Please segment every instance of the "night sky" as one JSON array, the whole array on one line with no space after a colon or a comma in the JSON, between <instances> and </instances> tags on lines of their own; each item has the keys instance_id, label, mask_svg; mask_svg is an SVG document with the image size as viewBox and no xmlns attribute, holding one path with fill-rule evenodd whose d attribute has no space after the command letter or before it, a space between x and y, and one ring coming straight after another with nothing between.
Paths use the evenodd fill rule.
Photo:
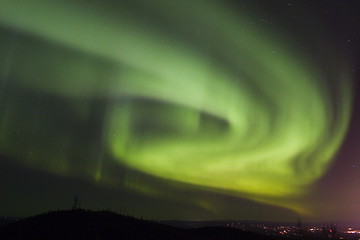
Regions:
<instances>
[{"instance_id":1,"label":"night sky","mask_svg":"<svg viewBox=\"0 0 360 240\"><path fill-rule=\"evenodd\" d=\"M83 208L106 209L149 219L203 220L228 219L284 221L360 221L360 87L358 83L360 76L360 3L354 0L321 1L315 0L238 1L234 0L154 0L98 0L0 0L0 215L27 216L50 210L71 208L75 194L79 196Z\"/></svg>"}]
</instances>

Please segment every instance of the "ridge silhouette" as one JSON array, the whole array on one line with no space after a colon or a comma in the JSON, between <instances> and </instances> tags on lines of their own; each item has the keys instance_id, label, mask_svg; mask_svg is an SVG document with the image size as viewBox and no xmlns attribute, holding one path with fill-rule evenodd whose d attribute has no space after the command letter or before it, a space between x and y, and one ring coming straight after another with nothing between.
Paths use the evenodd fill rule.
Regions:
<instances>
[{"instance_id":1,"label":"ridge silhouette","mask_svg":"<svg viewBox=\"0 0 360 240\"><path fill-rule=\"evenodd\" d=\"M202 240L220 240L232 239L255 240L272 240L279 239L279 237L268 236L242 231L237 229L221 227L206 227L194 229L181 229L161 224L157 222L137 219L129 216L120 215L109 211L94 211L79 209L71 210L54 211L27 218L23 220L11 223L1 228L0 229L0 239L19 240L27 239L28 240L49 240L47 239L56 240L61 239L74 240L72 239L81 240L95 240L99 239L103 240L112 239L166 239L181 240L186 239L193 240L197 239Z\"/></svg>"}]
</instances>

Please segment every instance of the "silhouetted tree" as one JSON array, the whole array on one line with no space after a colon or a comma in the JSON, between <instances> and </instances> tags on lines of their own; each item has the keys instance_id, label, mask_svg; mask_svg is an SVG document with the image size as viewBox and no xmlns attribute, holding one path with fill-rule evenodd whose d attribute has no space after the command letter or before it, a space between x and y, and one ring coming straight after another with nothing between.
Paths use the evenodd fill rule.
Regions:
<instances>
[{"instance_id":1,"label":"silhouetted tree","mask_svg":"<svg viewBox=\"0 0 360 240\"><path fill-rule=\"evenodd\" d=\"M79 209L80 207L80 203L81 203L78 197L78 195L75 195L74 199L74 203L72 209L73 210Z\"/></svg>"},{"instance_id":2,"label":"silhouetted tree","mask_svg":"<svg viewBox=\"0 0 360 240\"><path fill-rule=\"evenodd\" d=\"M296 236L300 239L303 239L304 237L304 231L305 233L302 222L300 219L301 218L298 218L297 231L297 235L299 236Z\"/></svg>"}]
</instances>

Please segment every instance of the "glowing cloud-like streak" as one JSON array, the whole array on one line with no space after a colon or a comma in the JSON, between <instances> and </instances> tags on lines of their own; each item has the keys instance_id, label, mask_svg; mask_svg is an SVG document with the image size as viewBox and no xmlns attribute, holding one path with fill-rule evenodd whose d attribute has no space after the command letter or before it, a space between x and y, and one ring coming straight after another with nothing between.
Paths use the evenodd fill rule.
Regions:
<instances>
[{"instance_id":1,"label":"glowing cloud-like streak","mask_svg":"<svg viewBox=\"0 0 360 240\"><path fill-rule=\"evenodd\" d=\"M273 33L261 32L244 19L216 1L134 1L115 8L111 2L104 2L94 9L85 2L31 0L8 1L0 1L0 24L8 29L18 30L38 39L83 53L74 57L54 50L50 47L28 45L14 57L14 64L5 76L30 91L53 95L65 99L108 99L103 115L104 119L101 141L103 146L101 152L108 152L121 164L158 177L207 187L261 201L301 210L298 206L284 200L303 193L309 184L323 175L343 140L348 125L350 108L350 92L347 86L348 77L339 70L336 74L335 88L330 89L320 78L315 66L307 62L305 54L296 51ZM12 149L6 134L1 134L1 151L14 155L20 149ZM87 112L91 101L73 106L79 110L70 117L77 119ZM73 137L62 133L56 133L57 140L52 144L63 145ZM56 168L66 169L70 161L66 156L58 156ZM101 179L101 167L97 165L95 173L87 173ZM15 112L8 111L6 116L10 119L18 117ZM32 148L41 149L36 143L28 143ZM37 159L51 154L39 153ZM274 43L283 43L275 50ZM95 57L101 60L88 60Z\"/></svg>"}]
</instances>

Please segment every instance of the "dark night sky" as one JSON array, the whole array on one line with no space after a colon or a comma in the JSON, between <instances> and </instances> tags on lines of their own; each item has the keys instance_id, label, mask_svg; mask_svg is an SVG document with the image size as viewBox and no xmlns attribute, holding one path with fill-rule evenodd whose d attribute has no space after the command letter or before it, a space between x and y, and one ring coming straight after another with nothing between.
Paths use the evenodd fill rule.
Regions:
<instances>
[{"instance_id":1,"label":"dark night sky","mask_svg":"<svg viewBox=\"0 0 360 240\"><path fill-rule=\"evenodd\" d=\"M206 220L213 219L231 219L285 221L359 221L360 147L360 112L360 31L359 2L350 0L323 1L317 0L264 1L206 0L190 1L112 1L2 0L0 4L0 215L26 216L54 209L71 208L75 194L80 197L84 208L107 209L150 219Z\"/></svg>"}]
</instances>

